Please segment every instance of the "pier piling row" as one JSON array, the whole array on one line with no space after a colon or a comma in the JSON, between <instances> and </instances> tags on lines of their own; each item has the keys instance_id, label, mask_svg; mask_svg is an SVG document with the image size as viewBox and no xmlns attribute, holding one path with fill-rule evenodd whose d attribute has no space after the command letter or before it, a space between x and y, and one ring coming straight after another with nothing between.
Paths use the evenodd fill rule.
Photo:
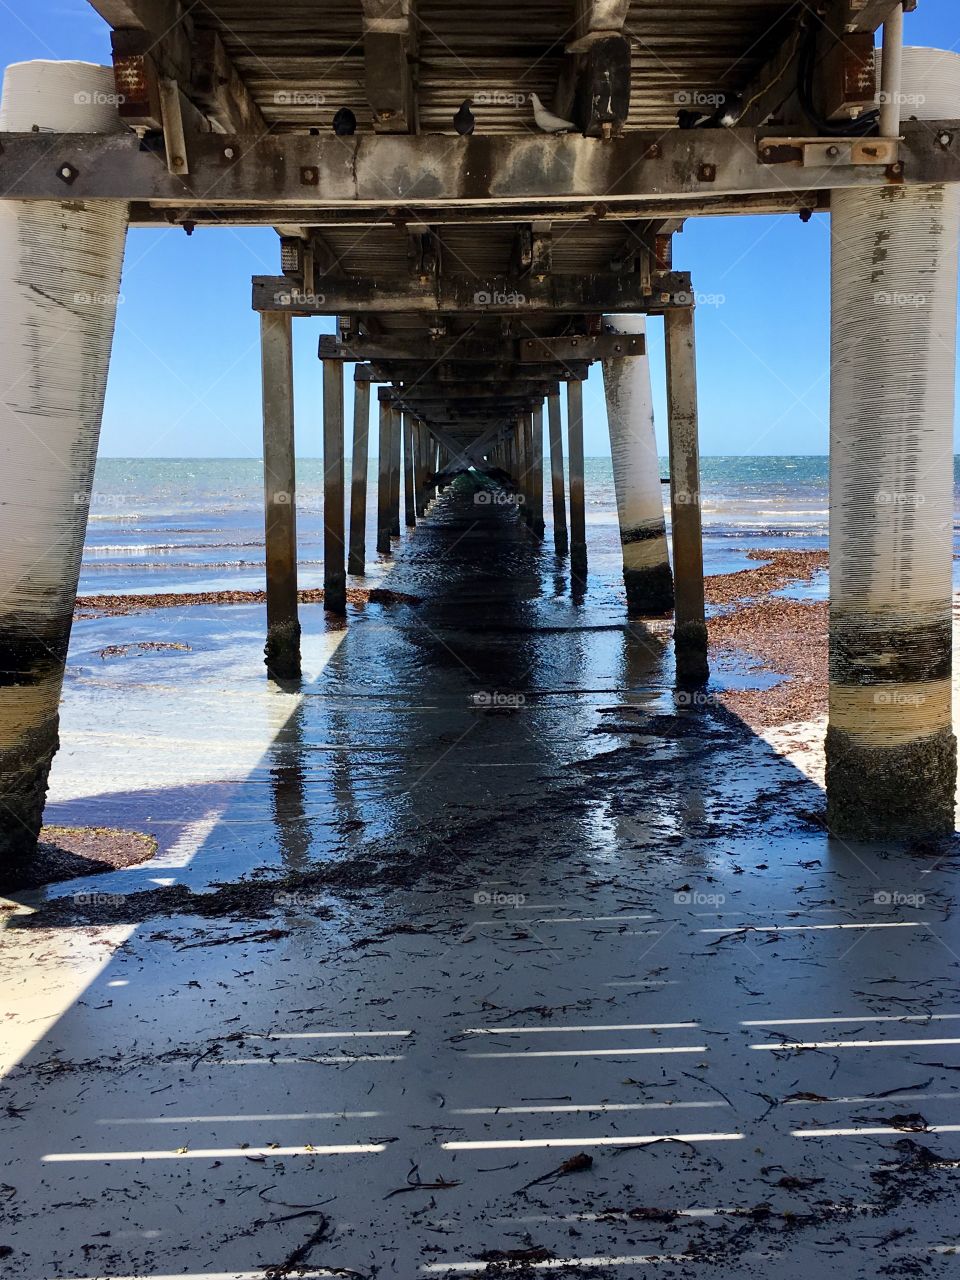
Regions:
<instances>
[{"instance_id":1,"label":"pier piling row","mask_svg":"<svg viewBox=\"0 0 960 1280\"><path fill-rule=\"evenodd\" d=\"M694 281L673 263L673 237L690 217L791 213L832 218L830 725L827 740L828 820L843 836L936 832L952 827L957 758L951 718L952 427L960 186L960 55L902 48L902 6L895 0L824 0L813 23L807 6L791 6L771 33L763 5L691 4L530 1L503 40L503 63L489 57L482 2L469 23L460 4L439 0L425 28L412 2L269 6L211 0L198 12L173 0L90 0L111 25L114 67L35 62L7 69L0 115L0 271L5 362L0 381L0 498L10 529L0 552L0 802L6 814L0 857L29 857L39 831L93 475L126 226L274 226L280 235L280 273L252 281L262 340L268 673L282 681L299 675L292 324L297 317L328 317L335 329L319 339L324 381L324 590L328 610L346 611L346 574L364 574L370 387L378 385L376 554L423 516L437 488L472 470L510 487L533 537L544 536L543 405L547 406L554 555L568 557L575 601L588 573L583 380L601 366L612 447L628 612L638 617L673 610L678 683L697 686L708 679L701 531ZM650 403L645 327L664 320L667 371L671 568ZM555 86L552 108L571 125L565 134L541 133L503 87L532 70ZM355 365L349 544L345 525L343 364ZM473 92L474 132L458 134L448 105ZM702 84L702 47L731 69L724 85ZM639 33L671 77L653 77L639 56ZM276 39L303 52L296 62L274 56ZM296 91L307 81L324 89L305 104ZM332 129L339 107L357 126Z\"/></svg>"}]
</instances>

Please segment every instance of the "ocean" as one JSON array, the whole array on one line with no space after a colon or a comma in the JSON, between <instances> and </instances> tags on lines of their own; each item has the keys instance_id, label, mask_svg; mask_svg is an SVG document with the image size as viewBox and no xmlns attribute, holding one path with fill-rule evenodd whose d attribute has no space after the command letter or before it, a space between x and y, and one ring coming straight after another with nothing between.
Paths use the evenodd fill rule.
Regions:
<instances>
[{"instance_id":1,"label":"ocean","mask_svg":"<svg viewBox=\"0 0 960 1280\"><path fill-rule=\"evenodd\" d=\"M80 594L174 592L261 587L263 579L262 463L256 459L102 459L98 461L81 573ZM749 567L748 550L772 545L821 550L827 546L827 458L816 456L759 456L755 457L706 457L701 460L705 570L709 575ZM610 458L586 459L588 541L593 572L617 575L619 544ZM298 537L301 587L322 585L322 459L298 459ZM368 580L389 571L389 561L378 561L375 551L375 466L371 466L368 500ZM805 591L812 599L826 596L825 575ZM547 546L550 538L549 479L547 475ZM660 473L668 474L665 458Z\"/></svg>"}]
</instances>

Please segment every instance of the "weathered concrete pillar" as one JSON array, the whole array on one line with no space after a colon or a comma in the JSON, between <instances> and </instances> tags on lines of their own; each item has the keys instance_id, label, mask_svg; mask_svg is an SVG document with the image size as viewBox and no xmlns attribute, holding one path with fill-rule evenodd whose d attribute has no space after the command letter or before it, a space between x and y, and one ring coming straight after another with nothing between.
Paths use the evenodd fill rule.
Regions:
<instances>
[{"instance_id":1,"label":"weathered concrete pillar","mask_svg":"<svg viewBox=\"0 0 960 1280\"><path fill-rule=\"evenodd\" d=\"M674 636L678 684L687 686L704 684L709 677L705 613L699 467L698 408L694 313L692 307L666 311L665 322L672 537L674 560L675 623Z\"/></svg>"},{"instance_id":2,"label":"weathered concrete pillar","mask_svg":"<svg viewBox=\"0 0 960 1280\"><path fill-rule=\"evenodd\" d=\"M378 478L377 543L377 553L389 554L391 547L391 453L393 414L390 389L382 386L379 390Z\"/></svg>"},{"instance_id":3,"label":"weathered concrete pillar","mask_svg":"<svg viewBox=\"0 0 960 1280\"><path fill-rule=\"evenodd\" d=\"M323 375L324 531L324 606L327 611L344 614L346 609L344 490L344 392L343 363L338 360L323 360Z\"/></svg>"},{"instance_id":4,"label":"weathered concrete pillar","mask_svg":"<svg viewBox=\"0 0 960 1280\"><path fill-rule=\"evenodd\" d=\"M566 555L568 550L568 541L565 496L565 487L560 397L558 389L549 393L547 399L550 452L554 539L555 550L558 555Z\"/></svg>"},{"instance_id":5,"label":"weathered concrete pillar","mask_svg":"<svg viewBox=\"0 0 960 1280\"><path fill-rule=\"evenodd\" d=\"M294 679L300 675L300 628L298 614L295 449L293 374L292 319L289 315L265 312L261 316L261 343L265 504L265 537L267 637L265 648L265 659L269 674L276 679Z\"/></svg>"},{"instance_id":6,"label":"weathered concrete pillar","mask_svg":"<svg viewBox=\"0 0 960 1280\"><path fill-rule=\"evenodd\" d=\"M416 527L416 473L413 437L414 433L413 420L409 413L403 413L402 418L403 446L405 523L408 528Z\"/></svg>"},{"instance_id":7,"label":"weathered concrete pillar","mask_svg":"<svg viewBox=\"0 0 960 1280\"><path fill-rule=\"evenodd\" d=\"M531 458L532 470L532 528L536 535L542 539L545 528L544 514L543 455L543 408L542 403L531 413L532 441L532 454Z\"/></svg>"},{"instance_id":8,"label":"weathered concrete pillar","mask_svg":"<svg viewBox=\"0 0 960 1280\"><path fill-rule=\"evenodd\" d=\"M583 399L582 382L572 378L567 385L568 438L569 456L570 512L570 549L572 574L576 578L585 579L587 567L587 554L585 516L585 484L583 430Z\"/></svg>"},{"instance_id":9,"label":"weathered concrete pillar","mask_svg":"<svg viewBox=\"0 0 960 1280\"><path fill-rule=\"evenodd\" d=\"M0 499L4 535L0 541L0 861L26 859L34 852L45 800L50 763L58 745L58 709L85 534L115 318L128 212L123 203L71 201L65 186L63 202L0 202ZM0 106L0 130L102 133L119 129L111 69L80 63L35 62L7 67Z\"/></svg>"},{"instance_id":10,"label":"weathered concrete pillar","mask_svg":"<svg viewBox=\"0 0 960 1280\"><path fill-rule=\"evenodd\" d=\"M402 415L400 409L392 406L390 424L390 537L400 537L400 520L401 473L402 451Z\"/></svg>"},{"instance_id":11,"label":"weathered concrete pillar","mask_svg":"<svg viewBox=\"0 0 960 1280\"><path fill-rule=\"evenodd\" d=\"M365 572L366 507L368 479L369 422L370 400L370 381L354 379L354 414L351 471L351 491L348 572L354 575L363 576Z\"/></svg>"},{"instance_id":12,"label":"weathered concrete pillar","mask_svg":"<svg viewBox=\"0 0 960 1280\"><path fill-rule=\"evenodd\" d=\"M960 187L890 187L871 192L837 192L832 199L832 351L830 505L830 683L826 773L829 829L851 837L923 835L953 831L957 764L951 712L953 505L953 436Z\"/></svg>"},{"instance_id":13,"label":"weathered concrete pillar","mask_svg":"<svg viewBox=\"0 0 960 1280\"><path fill-rule=\"evenodd\" d=\"M648 356L644 354L604 360L603 374L624 569L624 580L629 612L640 616L667 613L674 605L673 581L669 561L659 467ZM606 316L607 325L621 334L645 335L645 317L638 315Z\"/></svg>"}]
</instances>

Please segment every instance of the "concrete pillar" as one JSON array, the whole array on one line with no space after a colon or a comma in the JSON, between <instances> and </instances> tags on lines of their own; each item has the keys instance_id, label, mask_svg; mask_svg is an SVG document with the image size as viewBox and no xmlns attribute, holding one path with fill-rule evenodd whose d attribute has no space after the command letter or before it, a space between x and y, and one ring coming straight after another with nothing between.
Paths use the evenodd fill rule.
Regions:
<instances>
[{"instance_id":1,"label":"concrete pillar","mask_svg":"<svg viewBox=\"0 0 960 1280\"><path fill-rule=\"evenodd\" d=\"M381 387L379 391L378 477L377 546L377 552L381 554L389 554L391 549L391 453L393 413L391 403L391 393L388 387Z\"/></svg>"},{"instance_id":2,"label":"concrete pillar","mask_svg":"<svg viewBox=\"0 0 960 1280\"><path fill-rule=\"evenodd\" d=\"M292 318L288 315L264 312L261 316L261 343L265 504L265 537L267 638L265 648L265 661L270 675L277 679L294 679L300 676L300 628L298 614L295 448L293 380Z\"/></svg>"},{"instance_id":3,"label":"concrete pillar","mask_svg":"<svg viewBox=\"0 0 960 1280\"><path fill-rule=\"evenodd\" d=\"M366 505L368 480L370 381L354 379L354 414L351 471L351 492L348 570L351 575L363 576L365 572Z\"/></svg>"},{"instance_id":4,"label":"concrete pillar","mask_svg":"<svg viewBox=\"0 0 960 1280\"><path fill-rule=\"evenodd\" d=\"M673 581L669 562L657 448L648 357L644 354L604 360L603 373L628 610L632 615L650 615L667 613L674 605ZM606 316L607 325L619 333L645 335L645 317L641 315Z\"/></svg>"},{"instance_id":5,"label":"concrete pillar","mask_svg":"<svg viewBox=\"0 0 960 1280\"><path fill-rule=\"evenodd\" d=\"M829 830L849 837L916 836L953 831L957 765L951 713L951 672L953 517L953 436L960 187L890 187L870 192L837 192L832 199L832 357L830 469L830 679L826 766Z\"/></svg>"},{"instance_id":6,"label":"concrete pillar","mask_svg":"<svg viewBox=\"0 0 960 1280\"><path fill-rule=\"evenodd\" d=\"M565 496L565 487L560 398L559 389L549 392L547 399L550 452L554 537L556 555L566 555L568 550L568 541Z\"/></svg>"},{"instance_id":7,"label":"concrete pillar","mask_svg":"<svg viewBox=\"0 0 960 1280\"><path fill-rule=\"evenodd\" d=\"M344 496L344 395L343 362L338 360L323 360L324 535L324 606L326 610L340 614L346 613Z\"/></svg>"},{"instance_id":8,"label":"concrete pillar","mask_svg":"<svg viewBox=\"0 0 960 1280\"><path fill-rule=\"evenodd\" d=\"M413 419L409 413L403 413L402 418L404 478L404 493L405 523L408 528L416 527L416 469L414 455L414 444L413 440L414 430Z\"/></svg>"},{"instance_id":9,"label":"concrete pillar","mask_svg":"<svg viewBox=\"0 0 960 1280\"><path fill-rule=\"evenodd\" d=\"M4 531L0 543L0 861L26 860L34 852L45 800L50 763L58 745L58 709L88 513L114 327L128 212L122 203L97 201L85 205L69 199L66 186L62 202L0 202L0 507ZM119 129L111 70L88 64L39 62L7 67L0 110L0 130L104 133Z\"/></svg>"},{"instance_id":10,"label":"concrete pillar","mask_svg":"<svg viewBox=\"0 0 960 1280\"><path fill-rule=\"evenodd\" d=\"M583 426L583 399L582 382L572 378L567 384L568 431L570 502L570 548L572 573L575 578L585 579L587 567L587 556L585 514L585 488Z\"/></svg>"},{"instance_id":11,"label":"concrete pillar","mask_svg":"<svg viewBox=\"0 0 960 1280\"><path fill-rule=\"evenodd\" d=\"M691 307L668 310L665 314L665 325L672 532L674 564L675 620L674 637L678 683L685 686L705 684L709 676L705 614L699 468L698 411L694 313Z\"/></svg>"},{"instance_id":12,"label":"concrete pillar","mask_svg":"<svg viewBox=\"0 0 960 1280\"><path fill-rule=\"evenodd\" d=\"M398 408L392 406L390 422L390 537L400 537L400 530L401 463L402 459L402 414Z\"/></svg>"},{"instance_id":13,"label":"concrete pillar","mask_svg":"<svg viewBox=\"0 0 960 1280\"><path fill-rule=\"evenodd\" d=\"M532 496L533 502L532 527L536 535L542 539L545 528L544 516L543 467L543 411L542 402L531 413L532 437Z\"/></svg>"}]
</instances>

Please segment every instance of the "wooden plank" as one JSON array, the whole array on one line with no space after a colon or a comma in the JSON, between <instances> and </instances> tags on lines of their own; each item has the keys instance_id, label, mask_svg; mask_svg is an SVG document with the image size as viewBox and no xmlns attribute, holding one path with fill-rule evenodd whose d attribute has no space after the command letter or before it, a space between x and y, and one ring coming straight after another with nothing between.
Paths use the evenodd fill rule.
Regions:
<instances>
[{"instance_id":1,"label":"wooden plank","mask_svg":"<svg viewBox=\"0 0 960 1280\"><path fill-rule=\"evenodd\" d=\"M675 642L678 684L699 686L709 678L705 616L698 435L698 407L694 312L672 313L665 320L672 538L675 599Z\"/></svg>"},{"instance_id":2,"label":"wooden plank","mask_svg":"<svg viewBox=\"0 0 960 1280\"><path fill-rule=\"evenodd\" d=\"M300 675L300 635L297 588L296 495L293 383L292 323L289 316L273 314L261 316L264 481L265 487L265 534L267 638L265 652L268 671L275 679L293 679Z\"/></svg>"},{"instance_id":3,"label":"wooden plank","mask_svg":"<svg viewBox=\"0 0 960 1280\"><path fill-rule=\"evenodd\" d=\"M351 467L351 492L348 573L361 576L365 573L366 504L367 496L369 436L370 382L365 380L354 380L354 414Z\"/></svg>"},{"instance_id":4,"label":"wooden plank","mask_svg":"<svg viewBox=\"0 0 960 1280\"><path fill-rule=\"evenodd\" d=\"M415 89L411 66L416 50L416 27L413 17L413 0L362 0L364 17L363 32L365 88L375 131L390 134L415 132L416 124Z\"/></svg>"},{"instance_id":5,"label":"wooden plank","mask_svg":"<svg viewBox=\"0 0 960 1280\"><path fill-rule=\"evenodd\" d=\"M245 83L229 57L218 33L211 29L201 29L195 33L192 50L192 78L187 90L190 99L200 105L225 133L262 136L268 132L269 128Z\"/></svg>"}]
</instances>

